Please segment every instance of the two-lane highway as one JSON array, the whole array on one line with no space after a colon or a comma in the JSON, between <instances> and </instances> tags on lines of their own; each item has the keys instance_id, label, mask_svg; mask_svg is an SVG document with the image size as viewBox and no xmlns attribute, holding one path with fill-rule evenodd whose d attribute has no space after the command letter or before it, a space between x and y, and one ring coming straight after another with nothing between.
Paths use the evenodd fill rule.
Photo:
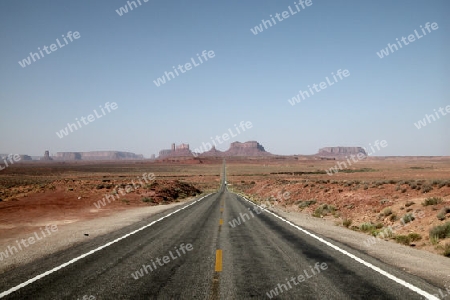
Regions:
<instances>
[{"instance_id":1,"label":"two-lane highway","mask_svg":"<svg viewBox=\"0 0 450 300\"><path fill-rule=\"evenodd\" d=\"M110 242L98 247L91 253L80 253L80 247L75 247L42 261L41 265L32 264L3 274L0 284L0 290L5 299L76 299L83 295L92 295L99 299L330 299L436 299L430 294L435 288L417 278L384 264L357 251L295 227L269 212L256 207L237 195L228 191L224 183L226 177L224 171L221 187L218 192L185 205L184 209L173 210L166 213L165 217L155 216L148 219L148 225L119 238L111 236Z\"/></svg>"}]
</instances>

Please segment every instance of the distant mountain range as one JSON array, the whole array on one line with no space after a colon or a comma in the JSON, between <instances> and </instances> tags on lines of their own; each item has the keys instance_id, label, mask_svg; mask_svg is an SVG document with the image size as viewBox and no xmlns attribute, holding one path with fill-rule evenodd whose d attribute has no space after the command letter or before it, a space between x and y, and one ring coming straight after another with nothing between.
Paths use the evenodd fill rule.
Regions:
<instances>
[{"instance_id":1,"label":"distant mountain range","mask_svg":"<svg viewBox=\"0 0 450 300\"><path fill-rule=\"evenodd\" d=\"M229 150L223 151L217 150L213 145L210 150L199 153L189 150L189 144L184 144L178 145L172 144L171 149L164 149L160 151L157 159L165 159L173 157L262 157L279 156L266 151L262 145L256 141L249 141L241 143L237 141L230 144ZM55 156L50 156L47 150L43 157L31 157L27 155L21 155L22 160L61 161L97 161L120 160L144 160L143 155L129 152L117 151L101 151L79 152L57 152ZM367 155L365 151L362 147L346 147L340 146L338 147L329 147L321 148L317 154L313 155L305 155L305 157L320 157L325 159L329 159L361 153ZM0 154L0 158L8 156L6 154ZM151 159L156 159L154 154Z\"/></svg>"}]
</instances>

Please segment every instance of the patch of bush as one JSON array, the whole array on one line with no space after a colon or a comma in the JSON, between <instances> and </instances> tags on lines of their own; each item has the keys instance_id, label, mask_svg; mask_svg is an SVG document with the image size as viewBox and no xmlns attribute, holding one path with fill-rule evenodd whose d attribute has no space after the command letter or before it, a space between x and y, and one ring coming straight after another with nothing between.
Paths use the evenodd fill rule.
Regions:
<instances>
[{"instance_id":1,"label":"patch of bush","mask_svg":"<svg viewBox=\"0 0 450 300\"><path fill-rule=\"evenodd\" d=\"M401 218L401 222L404 224L411 222L411 221L415 220L415 218L413 214L412 213L408 213L406 214Z\"/></svg>"},{"instance_id":2,"label":"patch of bush","mask_svg":"<svg viewBox=\"0 0 450 300\"><path fill-rule=\"evenodd\" d=\"M446 207L442 209L441 210L437 215L437 218L442 221L443 220L446 218L446 214L449 213L450 213L450 207Z\"/></svg>"},{"instance_id":3,"label":"patch of bush","mask_svg":"<svg viewBox=\"0 0 450 300\"><path fill-rule=\"evenodd\" d=\"M396 214L392 214L390 217L390 221L394 222L398 220L398 216Z\"/></svg>"},{"instance_id":4,"label":"patch of bush","mask_svg":"<svg viewBox=\"0 0 450 300\"><path fill-rule=\"evenodd\" d=\"M350 219L344 219L343 222L343 226L347 227L347 228L352 224L352 220Z\"/></svg>"},{"instance_id":5,"label":"patch of bush","mask_svg":"<svg viewBox=\"0 0 450 300\"><path fill-rule=\"evenodd\" d=\"M409 233L408 236L412 242L417 241L422 239L422 236L420 234L416 233Z\"/></svg>"},{"instance_id":6,"label":"patch of bush","mask_svg":"<svg viewBox=\"0 0 450 300\"><path fill-rule=\"evenodd\" d=\"M427 185L423 185L422 188L422 193L427 193L431 191L432 189L433 191L433 187L431 185L425 184Z\"/></svg>"},{"instance_id":7,"label":"patch of bush","mask_svg":"<svg viewBox=\"0 0 450 300\"><path fill-rule=\"evenodd\" d=\"M450 257L450 244L447 243L444 247L443 255L446 257Z\"/></svg>"},{"instance_id":8,"label":"patch of bush","mask_svg":"<svg viewBox=\"0 0 450 300\"><path fill-rule=\"evenodd\" d=\"M383 223L379 222L375 224L375 228L378 229L384 228L382 227L384 226Z\"/></svg>"},{"instance_id":9,"label":"patch of bush","mask_svg":"<svg viewBox=\"0 0 450 300\"><path fill-rule=\"evenodd\" d=\"M408 201L405 205L407 207L408 207L415 204L416 203L412 201Z\"/></svg>"},{"instance_id":10,"label":"patch of bush","mask_svg":"<svg viewBox=\"0 0 450 300\"><path fill-rule=\"evenodd\" d=\"M411 243L411 240L409 236L405 235L399 235L395 236L395 238L396 242L401 244L408 245Z\"/></svg>"},{"instance_id":11,"label":"patch of bush","mask_svg":"<svg viewBox=\"0 0 450 300\"><path fill-rule=\"evenodd\" d=\"M376 229L374 225L371 223L366 222L366 223L361 224L359 227L360 230L364 232L370 232L375 230Z\"/></svg>"},{"instance_id":12,"label":"patch of bush","mask_svg":"<svg viewBox=\"0 0 450 300\"><path fill-rule=\"evenodd\" d=\"M142 198L142 201L146 203L152 202L150 203L156 203L154 199L150 197L146 197Z\"/></svg>"},{"instance_id":13,"label":"patch of bush","mask_svg":"<svg viewBox=\"0 0 450 300\"><path fill-rule=\"evenodd\" d=\"M383 228L377 229L371 231L371 234L375 237L379 238L384 239L392 238L393 237L393 233L392 228L388 227Z\"/></svg>"},{"instance_id":14,"label":"patch of bush","mask_svg":"<svg viewBox=\"0 0 450 300\"><path fill-rule=\"evenodd\" d=\"M422 204L423 206L436 205L442 202L443 201L442 198L438 197L432 197L425 199L423 203Z\"/></svg>"},{"instance_id":15,"label":"patch of bush","mask_svg":"<svg viewBox=\"0 0 450 300\"><path fill-rule=\"evenodd\" d=\"M436 239L436 240L445 238L450 237L450 222L447 222L447 223L433 227L429 232L430 239Z\"/></svg>"},{"instance_id":16,"label":"patch of bush","mask_svg":"<svg viewBox=\"0 0 450 300\"><path fill-rule=\"evenodd\" d=\"M389 207L385 207L387 208L384 208L380 214L382 216L386 217L392 214L392 209Z\"/></svg>"},{"instance_id":17,"label":"patch of bush","mask_svg":"<svg viewBox=\"0 0 450 300\"><path fill-rule=\"evenodd\" d=\"M303 209L304 208L305 208L316 203L317 201L314 199L310 200L302 201L298 202L298 207Z\"/></svg>"},{"instance_id":18,"label":"patch of bush","mask_svg":"<svg viewBox=\"0 0 450 300\"><path fill-rule=\"evenodd\" d=\"M315 210L313 214L314 217L320 217L328 215L330 213L334 213L336 209L333 205L325 204L321 204L323 205L319 205Z\"/></svg>"}]
</instances>

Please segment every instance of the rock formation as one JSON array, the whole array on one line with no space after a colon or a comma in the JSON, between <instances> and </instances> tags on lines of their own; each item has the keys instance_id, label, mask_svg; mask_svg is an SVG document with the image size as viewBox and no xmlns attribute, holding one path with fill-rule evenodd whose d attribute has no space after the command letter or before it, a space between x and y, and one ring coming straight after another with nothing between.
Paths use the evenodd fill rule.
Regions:
<instances>
[{"instance_id":1,"label":"rock formation","mask_svg":"<svg viewBox=\"0 0 450 300\"><path fill-rule=\"evenodd\" d=\"M331 157L332 156L340 156L357 155L358 153L362 153L366 156L368 155L367 154L363 147L345 147L339 146L337 147L329 147L321 148L317 154L319 156Z\"/></svg>"},{"instance_id":2,"label":"rock formation","mask_svg":"<svg viewBox=\"0 0 450 300\"><path fill-rule=\"evenodd\" d=\"M188 156L192 156L192 153L189 148L189 144L183 144L176 146L174 142L171 147L171 149L164 149L159 152L159 158L175 157Z\"/></svg>"},{"instance_id":3,"label":"rock formation","mask_svg":"<svg viewBox=\"0 0 450 300\"><path fill-rule=\"evenodd\" d=\"M241 156L245 157L264 156L268 156L273 155L266 151L262 145L255 141L249 141L243 143L239 142L235 142L231 143L229 149L223 152L218 150L213 146L211 150L200 153L195 156L204 157L226 157Z\"/></svg>"},{"instance_id":4,"label":"rock formation","mask_svg":"<svg viewBox=\"0 0 450 300\"><path fill-rule=\"evenodd\" d=\"M50 157L48 149L46 152L45 150L44 156L39 159L42 161L50 161L54 160Z\"/></svg>"},{"instance_id":5,"label":"rock formation","mask_svg":"<svg viewBox=\"0 0 450 300\"><path fill-rule=\"evenodd\" d=\"M249 141L242 143L238 142L234 142L230 144L230 148L226 151L224 152L225 156L266 156L271 155L270 153L265 151L264 147L262 145L255 141Z\"/></svg>"},{"instance_id":6,"label":"rock formation","mask_svg":"<svg viewBox=\"0 0 450 300\"><path fill-rule=\"evenodd\" d=\"M89 152L58 152L54 158L54 160L113 160L130 160L143 159L143 155L139 155L132 153L128 152L112 151L93 151Z\"/></svg>"}]
</instances>

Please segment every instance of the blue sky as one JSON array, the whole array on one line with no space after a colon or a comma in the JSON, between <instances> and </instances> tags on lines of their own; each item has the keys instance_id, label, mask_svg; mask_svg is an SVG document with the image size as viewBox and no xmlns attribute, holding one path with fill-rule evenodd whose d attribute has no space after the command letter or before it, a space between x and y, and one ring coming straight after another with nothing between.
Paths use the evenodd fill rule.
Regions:
<instances>
[{"instance_id":1,"label":"blue sky","mask_svg":"<svg viewBox=\"0 0 450 300\"><path fill-rule=\"evenodd\" d=\"M189 143L192 150L216 135L221 135L243 120L252 122L253 128L218 146L219 150L226 150L230 142L257 140L270 152L278 154L312 154L324 146L367 146L377 140L386 140L389 144L376 155L450 155L450 115L443 116L419 130L413 125L436 109L450 105L450 33L450 1L312 1L312 5L256 35L249 31L272 15L294 8L294 1L285 0L269 1L169 1L151 0L121 16L115 11L128 3L121 0L97 1L24 1L0 1L0 104L0 153L15 153L41 155L45 152L110 150L131 151L148 157L173 143ZM177 65L187 63L203 50L214 51L215 57L159 87L152 82ZM288 101L309 85L318 84L339 69L348 69L351 75L293 106ZM49 46L68 32L78 31L81 37L24 68L17 63L45 45ZM440 28L381 59L375 54L402 37L412 34L428 22L436 22ZM86 117L107 102L117 102L117 109L61 138L55 134L80 117Z\"/></svg>"}]
</instances>

